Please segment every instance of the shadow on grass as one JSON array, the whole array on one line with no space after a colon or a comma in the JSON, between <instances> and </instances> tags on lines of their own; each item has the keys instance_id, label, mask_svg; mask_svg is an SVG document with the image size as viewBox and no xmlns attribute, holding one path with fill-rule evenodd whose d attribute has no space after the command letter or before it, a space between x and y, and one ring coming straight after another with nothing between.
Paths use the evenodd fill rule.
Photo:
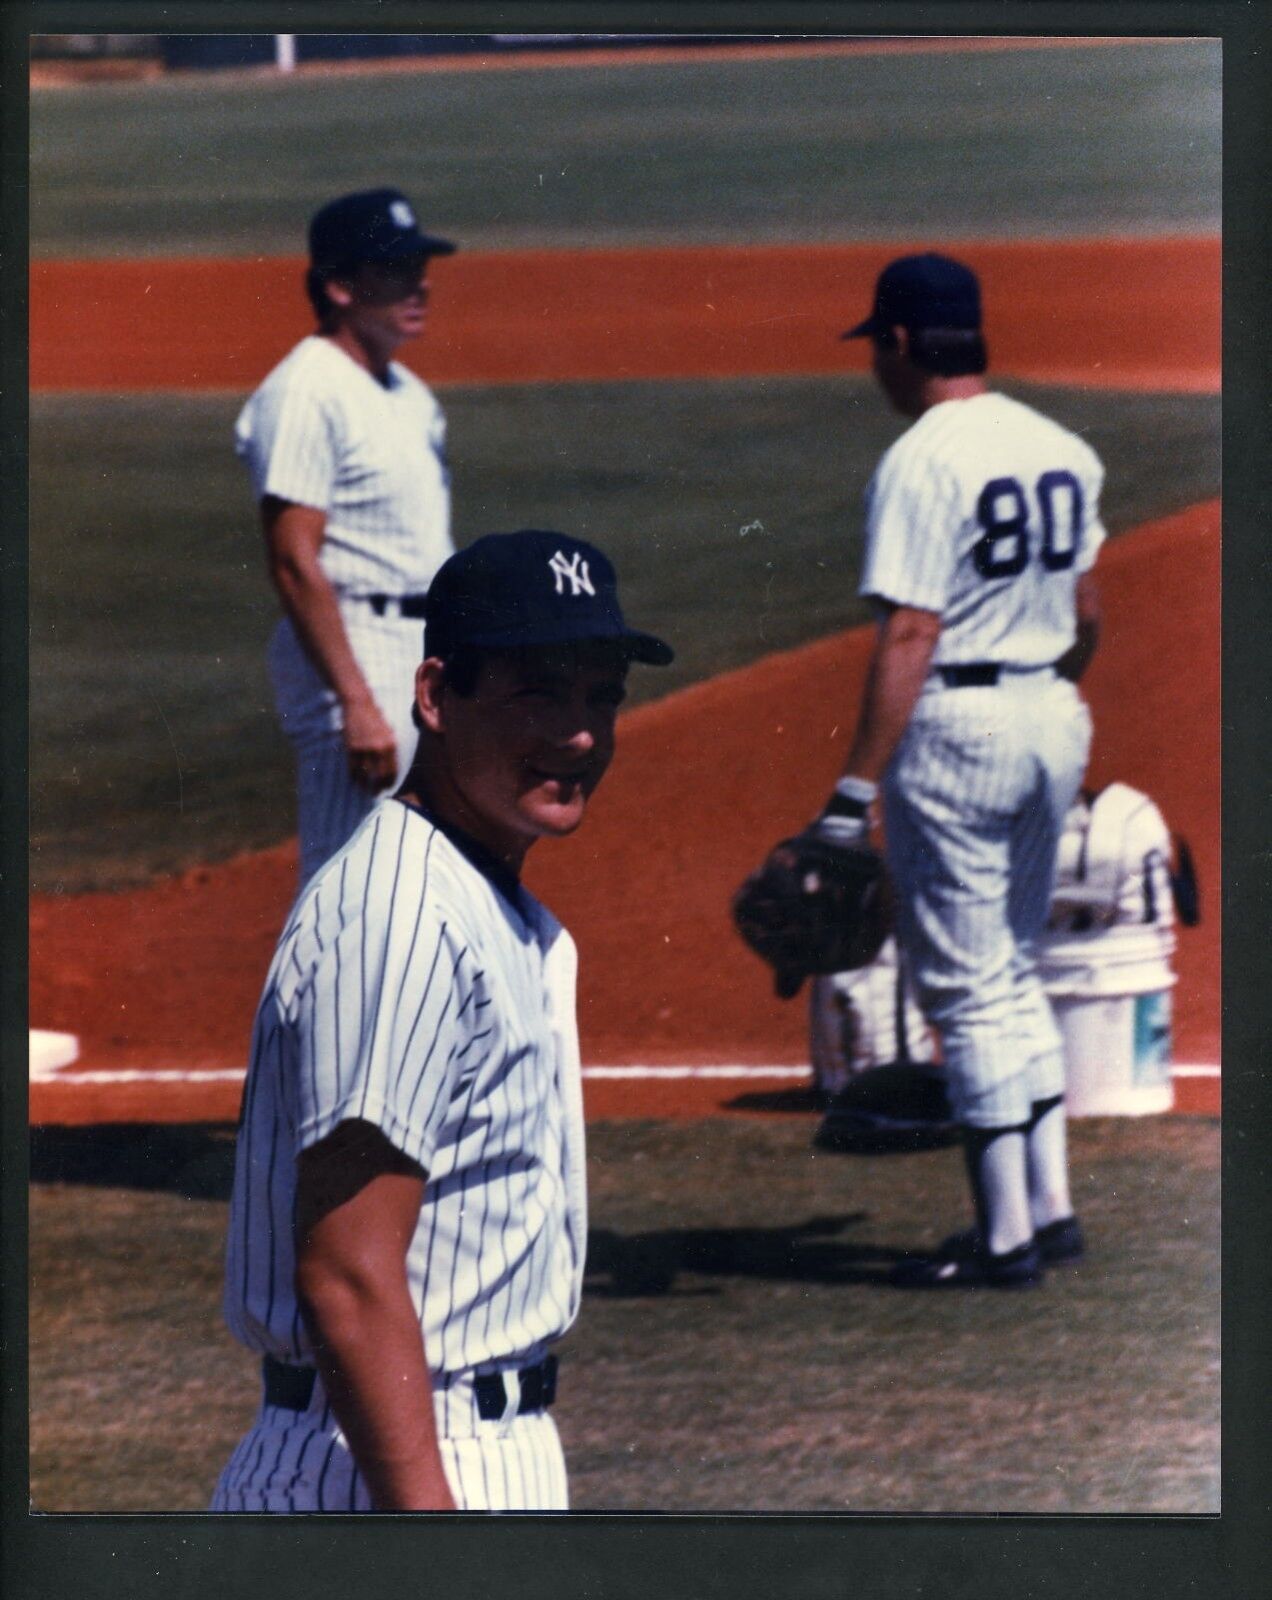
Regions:
<instances>
[{"instance_id":1,"label":"shadow on grass","mask_svg":"<svg viewBox=\"0 0 1272 1600\"><path fill-rule=\"evenodd\" d=\"M801 1223L778 1227L696 1228L672 1229L623 1236L608 1230L592 1230L589 1235L585 1289L589 1295L618 1298L659 1296L674 1291L680 1272L711 1276L835 1284L883 1284L891 1266L907 1254L903 1250L848 1241L840 1237L846 1228L868 1220L865 1212L816 1217ZM719 1293L708 1285L677 1293Z\"/></svg>"},{"instance_id":2,"label":"shadow on grass","mask_svg":"<svg viewBox=\"0 0 1272 1600\"><path fill-rule=\"evenodd\" d=\"M853 1075L846 1085L832 1095L820 1092L816 1087L741 1094L728 1102L729 1109L781 1113L798 1113L821 1109L824 1115L811 1140L817 1151L858 1155L909 1154L943 1147L959 1141L959 1130L954 1122L944 1074L925 1064L896 1062L867 1069Z\"/></svg>"},{"instance_id":3,"label":"shadow on grass","mask_svg":"<svg viewBox=\"0 0 1272 1600\"><path fill-rule=\"evenodd\" d=\"M724 1102L727 1109L788 1114L809 1114L824 1110L827 1102L827 1096L813 1086L772 1090L749 1091L738 1094Z\"/></svg>"},{"instance_id":4,"label":"shadow on grass","mask_svg":"<svg viewBox=\"0 0 1272 1600\"><path fill-rule=\"evenodd\" d=\"M785 1227L675 1228L624 1236L603 1228L589 1232L586 1285L588 1295L621 1298L719 1293L713 1285L676 1286L680 1274L822 1283L878 1283L903 1251L843 1240L844 1230L867 1219L865 1213L817 1217ZM158 1125L106 1124L81 1127L33 1127L30 1138L30 1178L32 1182L166 1192L186 1199L225 1202L231 1195L234 1160L234 1128L227 1124Z\"/></svg>"},{"instance_id":5,"label":"shadow on grass","mask_svg":"<svg viewBox=\"0 0 1272 1600\"><path fill-rule=\"evenodd\" d=\"M40 1126L30 1130L30 1182L161 1191L189 1199L229 1201L233 1181L235 1130L231 1124L105 1124L76 1127Z\"/></svg>"}]
</instances>

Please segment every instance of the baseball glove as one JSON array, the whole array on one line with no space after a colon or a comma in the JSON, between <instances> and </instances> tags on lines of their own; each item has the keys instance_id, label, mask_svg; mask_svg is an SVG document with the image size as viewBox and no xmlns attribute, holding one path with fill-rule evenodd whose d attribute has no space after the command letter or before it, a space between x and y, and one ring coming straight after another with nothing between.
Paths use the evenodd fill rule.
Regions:
<instances>
[{"instance_id":1,"label":"baseball glove","mask_svg":"<svg viewBox=\"0 0 1272 1600\"><path fill-rule=\"evenodd\" d=\"M784 1000L794 996L808 975L852 970L868 964L878 953L891 928L891 904L888 880L881 853L864 839L849 845L832 844L807 832L778 843L758 870L739 887L732 904L733 921L744 941L774 969L776 994Z\"/></svg>"}]
</instances>

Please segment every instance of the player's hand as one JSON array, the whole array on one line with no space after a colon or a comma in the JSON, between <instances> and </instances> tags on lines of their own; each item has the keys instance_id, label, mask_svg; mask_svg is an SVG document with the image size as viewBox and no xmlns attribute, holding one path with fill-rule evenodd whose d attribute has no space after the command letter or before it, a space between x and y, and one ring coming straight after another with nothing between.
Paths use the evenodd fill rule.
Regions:
<instances>
[{"instance_id":1,"label":"player's hand","mask_svg":"<svg viewBox=\"0 0 1272 1600\"><path fill-rule=\"evenodd\" d=\"M804 835L825 844L843 848L855 845L866 838L871 828L867 817L853 817L823 814L804 830Z\"/></svg>"},{"instance_id":2,"label":"player's hand","mask_svg":"<svg viewBox=\"0 0 1272 1600\"><path fill-rule=\"evenodd\" d=\"M877 797L877 786L868 780L845 776L839 780L823 812L805 831L806 836L825 844L842 848L852 847L867 838L871 827L871 809Z\"/></svg>"},{"instance_id":3,"label":"player's hand","mask_svg":"<svg viewBox=\"0 0 1272 1600\"><path fill-rule=\"evenodd\" d=\"M362 700L346 702L343 708L343 735L351 775L355 781L373 793L378 793L394 781L397 768L397 748L393 730L373 700L368 697Z\"/></svg>"}]
</instances>

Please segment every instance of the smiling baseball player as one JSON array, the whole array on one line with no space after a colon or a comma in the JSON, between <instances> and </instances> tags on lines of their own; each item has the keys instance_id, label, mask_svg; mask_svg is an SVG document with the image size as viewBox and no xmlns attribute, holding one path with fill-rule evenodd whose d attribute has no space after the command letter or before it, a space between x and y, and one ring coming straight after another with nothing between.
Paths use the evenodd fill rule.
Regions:
<instances>
[{"instance_id":1,"label":"smiling baseball player","mask_svg":"<svg viewBox=\"0 0 1272 1600\"><path fill-rule=\"evenodd\" d=\"M880 274L872 314L843 337L872 339L874 375L888 399L913 424L882 457L869 487L861 593L876 603L880 621L862 709L844 773L814 832L849 845L863 836L880 785L889 865L896 888L898 933L941 1045L956 1119L962 1126L977 1223L928 1255L900 1263L894 1281L909 1287L1022 1286L1037 1282L1045 1263L1076 1257L1084 1247L1068 1186L1061 1041L1034 965L1033 944L1047 917L1060 833L1086 764L1091 734L1090 715L1075 685L1097 647L1099 606L1091 568L1105 535L1098 512L1102 465L1084 441L1027 406L988 389L978 280L969 268L942 255L899 258Z\"/></svg>"},{"instance_id":2,"label":"smiling baseball player","mask_svg":"<svg viewBox=\"0 0 1272 1600\"><path fill-rule=\"evenodd\" d=\"M419 748L402 790L367 819L300 897L276 951L257 1017L240 1126L223 1302L231 1331L264 1361L261 1409L219 1480L212 1507L220 1511L565 1510L567 1477L550 1407L557 1368L548 1347L571 1325L579 1306L587 1231L582 1095L575 1014L575 945L517 878L534 840L572 833L609 764L629 661L670 662L669 646L624 624L611 563L594 547L553 532L526 531L484 537L441 567L428 596L424 659L415 677Z\"/></svg>"},{"instance_id":3,"label":"smiling baseball player","mask_svg":"<svg viewBox=\"0 0 1272 1600\"><path fill-rule=\"evenodd\" d=\"M401 777L414 746L409 685L416 661L424 597L436 568L453 552L444 416L429 388L392 357L426 325L428 261L456 249L450 241L421 232L406 197L393 188L345 195L323 207L310 222L307 290L319 324L266 378L243 408L236 425L236 447L251 473L265 531L270 572L285 612L270 642L269 663L280 720L296 752L302 886Z\"/></svg>"}]
</instances>

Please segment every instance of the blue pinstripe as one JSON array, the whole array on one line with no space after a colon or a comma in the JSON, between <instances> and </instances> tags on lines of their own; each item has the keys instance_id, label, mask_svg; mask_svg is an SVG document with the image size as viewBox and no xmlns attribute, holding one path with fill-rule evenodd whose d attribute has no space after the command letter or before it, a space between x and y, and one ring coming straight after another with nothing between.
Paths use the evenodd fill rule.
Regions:
<instances>
[{"instance_id":1,"label":"blue pinstripe","mask_svg":"<svg viewBox=\"0 0 1272 1600\"><path fill-rule=\"evenodd\" d=\"M995 1127L1027 1121L1031 1102L1062 1087L1064 1059L1033 962L1032 943L1046 918L1062 821L1082 779L1090 743L1090 718L1076 690L1046 668L1074 643L1076 580L1093 564L1105 534L1097 509L1104 470L1086 443L1029 407L989 391L973 398L946 401L927 410L882 458L867 493L867 538L860 593L938 613L942 622L933 665L989 661L1009 669L996 686L946 688L935 673L924 688L882 784L890 866L898 889L899 932L926 1012L940 1034L957 1116L970 1126ZM1062 515L1074 517L1075 559L1062 567L1063 546L1043 547L1057 527L1036 487L1068 482L1078 487L1056 501ZM1025 508L1025 522L1000 521L1007 513L985 507L985 485L1017 482L1005 504ZM999 552L1024 555L1019 571L1000 574ZM977 565L977 545L999 537L999 527L1020 528L1001 537Z\"/></svg>"},{"instance_id":2,"label":"blue pinstripe","mask_svg":"<svg viewBox=\"0 0 1272 1600\"><path fill-rule=\"evenodd\" d=\"M568 1327L578 1303L582 1260L567 1213L565 1095L549 1001L557 951L573 958L566 935L527 895L512 903L426 817L393 805L370 817L297 902L275 957L256 1030L237 1159L227 1262L226 1313L232 1332L250 1348L302 1364L313 1358L294 1292L295 1169L298 1152L347 1116L373 1121L429 1174L406 1269L434 1379L494 1364L523 1365ZM363 1505L366 1494L331 1423L315 1411L278 1441L279 1413L261 1413L254 1454L235 1451L217 1502L258 1501L267 1509ZM477 1473L461 1490L473 1503L555 1504L565 1492L555 1429L527 1416L507 1436L478 1430L482 1444L453 1453L455 1474ZM447 1393L440 1414L464 1423ZM571 1128L576 1160L581 1160L581 1128Z\"/></svg>"},{"instance_id":3,"label":"blue pinstripe","mask_svg":"<svg viewBox=\"0 0 1272 1600\"><path fill-rule=\"evenodd\" d=\"M401 780L416 738L409 717L409 683L420 653L420 625L388 614L380 618L356 596L422 594L451 551L449 474L445 459L445 420L432 392L405 368L394 362L383 385L324 337L303 339L251 395L235 425L236 450L247 465L258 501L268 495L322 511L326 519L318 561L341 602L342 623L373 696L396 733ZM351 779L340 735L341 712L334 695L308 659L289 622L282 622L271 641L269 658L278 713L296 751L302 887L380 800Z\"/></svg>"}]
</instances>

